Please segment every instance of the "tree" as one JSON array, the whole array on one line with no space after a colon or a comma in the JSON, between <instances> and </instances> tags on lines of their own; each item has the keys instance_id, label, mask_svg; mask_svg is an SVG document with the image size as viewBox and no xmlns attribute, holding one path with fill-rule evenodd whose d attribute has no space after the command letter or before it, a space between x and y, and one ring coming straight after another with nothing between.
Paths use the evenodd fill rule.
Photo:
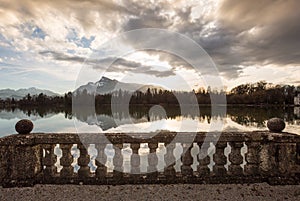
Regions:
<instances>
[{"instance_id":1,"label":"tree","mask_svg":"<svg viewBox=\"0 0 300 201\"><path fill-rule=\"evenodd\" d=\"M29 92L26 97L27 101L31 101L32 98Z\"/></svg>"}]
</instances>

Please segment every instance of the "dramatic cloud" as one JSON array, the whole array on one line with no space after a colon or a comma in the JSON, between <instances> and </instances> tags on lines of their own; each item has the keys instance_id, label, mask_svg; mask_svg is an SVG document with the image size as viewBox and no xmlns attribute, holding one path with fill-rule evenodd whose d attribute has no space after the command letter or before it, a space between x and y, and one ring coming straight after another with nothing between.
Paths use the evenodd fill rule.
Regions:
<instances>
[{"instance_id":1,"label":"dramatic cloud","mask_svg":"<svg viewBox=\"0 0 300 201\"><path fill-rule=\"evenodd\" d=\"M269 63L281 65L293 64L300 65L300 54L299 50L300 44L300 23L299 25L300 13L298 10L300 2L296 0L281 1L267 0L261 1L257 0L253 1L246 1L226 0L220 8L219 15L222 26L228 30L232 30L232 32L238 40L235 44L231 44L240 52L244 62L256 63L258 62L265 63Z\"/></svg>"},{"instance_id":2,"label":"dramatic cloud","mask_svg":"<svg viewBox=\"0 0 300 201\"><path fill-rule=\"evenodd\" d=\"M288 69L294 72L286 75L288 83L298 83L300 59L300 13L298 9L300 5L300 0L254 0L250 1L228 0L208 0L204 1L192 0L159 0L150 2L135 0L54 0L50 1L38 0L0 0L0 61L2 66L13 68L18 65L24 65L43 66L45 73L56 70L60 72L62 68L69 72L73 69L78 73L81 62L90 62L94 68L101 66L112 59L117 59L107 71L121 73L127 72L162 77L175 76L177 72L194 70L192 66L179 56L171 53L160 51L144 51L148 56L159 59L161 63L171 66L171 68L161 70L156 66L147 65L142 60L134 61L134 59L116 58L104 52L103 56L108 60L86 60L98 47L119 34L136 29L145 28L161 28L180 33L192 39L203 48L211 57L215 63L222 77L230 87L246 80L256 80L251 70L255 68L260 72L266 72L262 69L270 69L282 71ZM175 49L184 50L187 55L200 65L202 74L210 75L211 65L205 64L203 57L176 40L172 42L162 38L158 38L154 35L149 37L141 44L137 44L136 40L138 36L127 39L121 44L132 49L150 44L171 46ZM266 81L285 83L284 79L274 79L263 73ZM1 68L1 74L6 77L6 70Z\"/></svg>"},{"instance_id":3,"label":"dramatic cloud","mask_svg":"<svg viewBox=\"0 0 300 201\"><path fill-rule=\"evenodd\" d=\"M175 73L171 70L166 70L162 71L156 70L151 66L145 65L139 62L127 60L127 59L111 57L107 57L103 59L94 59L76 56L72 56L61 53L50 51L43 51L39 54L46 56L51 57L55 60L62 61L67 61L73 63L80 63L84 66L90 66L96 69L104 70L108 72L134 73L150 75L153 75L159 77L166 77L175 75Z\"/></svg>"},{"instance_id":4,"label":"dramatic cloud","mask_svg":"<svg viewBox=\"0 0 300 201\"><path fill-rule=\"evenodd\" d=\"M162 15L163 11L168 11L170 7L164 4L151 7L141 10L140 15L130 18L123 26L125 30L141 28L165 28L182 33L192 38L206 50L216 63L221 74L228 78L236 78L243 72L243 68L248 66L273 64L282 67L289 65L300 65L300 54L299 50L300 44L300 25L298 21L300 14L297 10L300 6L300 2L296 0L282 1L275 1L271 0L261 1L257 0L251 1L223 0L215 8L215 12L209 15L203 14L195 19L192 18L194 9L190 6L180 9L176 8L172 10L175 15L166 14ZM162 56L163 60L168 60L173 65L178 64L183 67L187 65L181 65L170 56ZM182 44L175 43L173 48L182 48ZM164 41L149 41L158 43L164 43ZM134 38L132 42L134 46ZM194 53L190 52L191 56ZM197 54L194 58L197 59Z\"/></svg>"}]
</instances>

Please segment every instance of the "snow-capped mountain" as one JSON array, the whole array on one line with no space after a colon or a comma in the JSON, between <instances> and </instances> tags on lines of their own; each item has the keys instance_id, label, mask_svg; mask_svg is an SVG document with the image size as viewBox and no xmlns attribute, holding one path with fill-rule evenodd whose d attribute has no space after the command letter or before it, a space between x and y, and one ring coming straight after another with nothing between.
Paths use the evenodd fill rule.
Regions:
<instances>
[{"instance_id":1,"label":"snow-capped mountain","mask_svg":"<svg viewBox=\"0 0 300 201\"><path fill-rule=\"evenodd\" d=\"M136 91L146 92L148 88L152 89L155 88L159 90L164 90L162 87L150 85L145 85L141 84L131 83L120 82L114 79L114 80L108 78L103 76L100 80L94 83L95 82L89 82L88 84L84 85L81 86L74 91L74 94L81 93L85 90L86 90L88 94L95 94L93 93L100 94L108 94L113 92L118 91L121 89L123 91L127 91L131 92Z\"/></svg>"},{"instance_id":2,"label":"snow-capped mountain","mask_svg":"<svg viewBox=\"0 0 300 201\"><path fill-rule=\"evenodd\" d=\"M60 95L49 90L44 90L32 87L31 88L25 89L20 89L16 90L10 89L4 89L0 90L0 99L13 98L17 100L22 98L26 96L28 94L33 95L37 95L41 93L42 93L48 96L58 96Z\"/></svg>"}]
</instances>

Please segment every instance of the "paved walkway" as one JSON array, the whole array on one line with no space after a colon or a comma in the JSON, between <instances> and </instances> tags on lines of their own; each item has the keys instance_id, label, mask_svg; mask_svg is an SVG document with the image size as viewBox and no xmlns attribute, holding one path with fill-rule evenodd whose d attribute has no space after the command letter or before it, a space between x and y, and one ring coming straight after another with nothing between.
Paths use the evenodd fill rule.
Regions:
<instances>
[{"instance_id":1,"label":"paved walkway","mask_svg":"<svg viewBox=\"0 0 300 201\"><path fill-rule=\"evenodd\" d=\"M172 201L181 200L187 201L188 200L239 200L239 201L246 200L268 200L272 201L279 200L300 200L300 186L272 186L265 184L248 184L212 185L185 184L169 185L130 185L108 186L104 185L100 186L81 185L37 185L31 188L4 188L0 187L0 201L11 201L15 200L22 201L22 200L27 201L34 200L32 201L69 200L76 201L77 200L83 201L84 200L92 201L97 200L149 200L168 200Z\"/></svg>"}]
</instances>

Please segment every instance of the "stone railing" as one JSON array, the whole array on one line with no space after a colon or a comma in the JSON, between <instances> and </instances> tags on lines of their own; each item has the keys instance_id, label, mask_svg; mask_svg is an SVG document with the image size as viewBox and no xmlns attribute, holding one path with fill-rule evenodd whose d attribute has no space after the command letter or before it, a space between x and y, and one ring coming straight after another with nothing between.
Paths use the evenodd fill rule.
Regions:
<instances>
[{"instance_id":1,"label":"stone railing","mask_svg":"<svg viewBox=\"0 0 300 201\"><path fill-rule=\"evenodd\" d=\"M3 187L18 186L31 186L38 183L47 184L128 184L179 183L242 183L265 182L272 184L300 184L300 136L296 134L264 132L256 132L222 133L217 142L214 133L197 133L189 143L192 133L180 133L179 139L176 133L166 132L160 133L151 138L145 139L141 133L127 135L123 133L108 134L49 134L43 133L11 135L0 139L0 182Z\"/></svg>"}]
</instances>

